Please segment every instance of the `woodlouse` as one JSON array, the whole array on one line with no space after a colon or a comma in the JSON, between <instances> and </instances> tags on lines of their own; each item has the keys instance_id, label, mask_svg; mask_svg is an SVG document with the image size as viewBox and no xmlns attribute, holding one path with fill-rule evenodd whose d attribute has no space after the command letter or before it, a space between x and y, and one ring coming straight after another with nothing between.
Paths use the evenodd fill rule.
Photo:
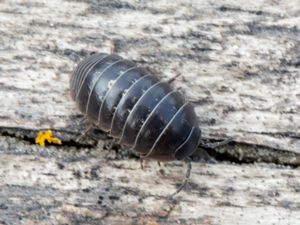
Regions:
<instances>
[{"instance_id":1,"label":"woodlouse","mask_svg":"<svg viewBox=\"0 0 300 225\"><path fill-rule=\"evenodd\" d=\"M185 184L190 174L191 166L189 157L196 149L199 143L201 133L193 107L190 103L185 101L183 97L177 92L172 90L168 82L163 82L150 72L145 69L134 64L132 61L124 59L117 55L100 53L91 56L80 62L74 71L70 81L71 96L76 101L79 108L86 116L90 121L102 130L107 132L121 144L129 146L143 158L151 158L161 161L183 160L188 163L188 168L185 181L178 190L178 193Z\"/></svg>"}]
</instances>

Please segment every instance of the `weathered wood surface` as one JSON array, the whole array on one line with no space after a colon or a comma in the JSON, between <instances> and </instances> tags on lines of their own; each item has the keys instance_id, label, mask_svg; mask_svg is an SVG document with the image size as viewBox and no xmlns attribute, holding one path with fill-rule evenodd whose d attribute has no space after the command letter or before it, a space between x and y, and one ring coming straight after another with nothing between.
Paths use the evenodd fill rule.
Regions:
<instances>
[{"instance_id":1,"label":"weathered wood surface","mask_svg":"<svg viewBox=\"0 0 300 225\"><path fill-rule=\"evenodd\" d=\"M247 225L260 224L269 225L273 224L288 225L300 224L300 170L268 165L253 165L207 164L193 163L194 167L189 187L173 200L168 198L169 194L175 191L182 178L183 168L178 164L166 164L159 168L155 162L150 162L144 171L140 169L138 160L128 159L117 160L111 151L93 149L59 148L51 147L43 149L15 139L6 137L0 139L0 166L0 224L129 224L149 224L171 225L175 224L220 225Z\"/></svg>"},{"instance_id":2,"label":"weathered wood surface","mask_svg":"<svg viewBox=\"0 0 300 225\"><path fill-rule=\"evenodd\" d=\"M300 31L300 0L275 2L270 0L261 2L225 1L221 3L208 1L172 1L139 1L69 1L57 0L46 3L32 1L0 1L1 30L0 81L0 126L3 131L7 128L17 128L35 130L50 128L63 131L74 131L74 122L80 120L78 111L69 96L68 79L77 61L93 51L101 52L109 52L111 40L114 40L116 52L151 68L160 76L164 78L171 77L178 73L183 75L174 82L174 86L186 94L187 98L195 103L204 137L220 139L230 136L238 143L263 146L267 152L285 163L299 164L299 157L293 153L300 153L300 77L299 73ZM260 157L259 148L247 148L246 157ZM236 158L243 158L238 149L228 152ZM283 152L290 153L288 162L284 157L278 157Z\"/></svg>"},{"instance_id":3,"label":"weathered wood surface","mask_svg":"<svg viewBox=\"0 0 300 225\"><path fill-rule=\"evenodd\" d=\"M89 137L79 142L75 141L86 125L80 123L82 117L69 95L69 77L76 63L85 56L95 51L109 52L112 39L116 53L134 60L141 65L147 66L164 79L182 74L173 84L194 103L204 136L209 139L222 139L229 136L234 138L234 144L210 152L218 159L245 162L265 161L298 166L300 162L300 6L300 1L236 1L230 0L218 2L193 0L159 1L78 1L56 0L45 2L34 0L0 1L0 201L0 224L118 224L124 220L129 224L146 224L152 221L161 224L271 224L299 224L299 170L262 164L248 165L216 164L195 164L190 187L179 195L177 201L168 200L165 196L173 192L183 176L183 169L175 164L168 164L162 168L163 174L152 164L144 171L139 170L139 162L125 150L120 152L102 150L109 141L101 132L93 132L98 141ZM33 145L37 130L52 129L64 141L61 147L50 146L43 149ZM104 198L98 203L99 195Z\"/></svg>"}]
</instances>

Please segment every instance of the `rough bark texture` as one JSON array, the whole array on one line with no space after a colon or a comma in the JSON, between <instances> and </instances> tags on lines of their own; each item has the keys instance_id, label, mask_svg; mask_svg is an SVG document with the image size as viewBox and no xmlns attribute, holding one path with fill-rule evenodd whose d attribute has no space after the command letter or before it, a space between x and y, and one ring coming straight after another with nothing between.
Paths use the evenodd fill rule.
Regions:
<instances>
[{"instance_id":1,"label":"rough bark texture","mask_svg":"<svg viewBox=\"0 0 300 225\"><path fill-rule=\"evenodd\" d=\"M299 224L299 169L261 164L247 165L194 163L194 170L190 186L175 201L166 198L181 181L184 171L176 164L169 164L160 169L151 164L145 171L138 170L139 164L134 155L118 146L112 151L103 150L111 139L98 130L80 141L75 141L87 125L80 123L82 117L69 95L69 77L77 62L93 52L109 52L112 47L119 54L149 68L164 80L181 73L173 85L195 104L204 137L210 140L219 140L233 136L234 142L230 145L207 152L219 161L242 162L267 162L293 166L300 165L300 0L233 1L177 0L171 2L166 0L142 1L53 0L47 2L30 0L26 1L0 0L0 141L0 224L118 224L124 220L129 224L175 224L252 224L256 221L265 224ZM61 147L51 146L43 149L34 145L34 138L39 130L50 129L64 142Z\"/></svg>"},{"instance_id":2,"label":"rough bark texture","mask_svg":"<svg viewBox=\"0 0 300 225\"><path fill-rule=\"evenodd\" d=\"M145 170L140 170L138 160L128 159L117 159L121 154L113 151L85 148L64 147L58 148L54 147L42 148L8 137L1 138L0 177L0 224L149 224L208 224L230 225L277 224L283 225L298 224L300 220L300 181L300 170L262 164L256 165L211 164L193 163L193 171L191 180L187 188L174 199L167 198L170 194L174 192L182 180L183 170L180 163L166 164L159 168L155 162L149 162Z\"/></svg>"}]
</instances>

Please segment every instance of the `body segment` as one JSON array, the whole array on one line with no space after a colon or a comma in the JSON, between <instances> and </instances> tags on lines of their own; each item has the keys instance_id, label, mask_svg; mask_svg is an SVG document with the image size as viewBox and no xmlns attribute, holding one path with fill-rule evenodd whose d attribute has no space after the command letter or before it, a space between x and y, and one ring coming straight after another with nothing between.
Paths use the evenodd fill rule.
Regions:
<instances>
[{"instance_id":1,"label":"body segment","mask_svg":"<svg viewBox=\"0 0 300 225\"><path fill-rule=\"evenodd\" d=\"M173 90L168 83L160 81L157 77L145 69L136 65L132 62L124 59L117 55L99 54L91 56L80 63L74 71L70 81L71 95L76 102L81 112L85 114L89 120L102 130L109 133L112 137L118 140L120 144L126 145L132 147L141 157L152 158L162 161L181 160L191 155L195 150L199 142L201 134L193 107L189 102L185 102L183 97L177 92Z\"/></svg>"}]
</instances>

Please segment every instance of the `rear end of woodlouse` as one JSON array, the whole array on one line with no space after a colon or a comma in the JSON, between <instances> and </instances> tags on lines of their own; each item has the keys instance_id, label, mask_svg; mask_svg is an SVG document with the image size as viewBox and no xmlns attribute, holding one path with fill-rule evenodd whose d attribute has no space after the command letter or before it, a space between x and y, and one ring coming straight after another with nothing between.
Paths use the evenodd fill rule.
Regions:
<instances>
[{"instance_id":1,"label":"rear end of woodlouse","mask_svg":"<svg viewBox=\"0 0 300 225\"><path fill-rule=\"evenodd\" d=\"M191 103L185 101L181 95L170 87L169 83L160 81L157 77L147 70L138 66L134 63L119 56L101 53L90 56L81 62L74 71L70 81L71 96L76 102L80 110L95 126L108 133L122 144L130 147L143 158L152 158L160 161L187 160L190 155L195 151L199 143L201 133L198 124L194 109Z\"/></svg>"}]
</instances>

